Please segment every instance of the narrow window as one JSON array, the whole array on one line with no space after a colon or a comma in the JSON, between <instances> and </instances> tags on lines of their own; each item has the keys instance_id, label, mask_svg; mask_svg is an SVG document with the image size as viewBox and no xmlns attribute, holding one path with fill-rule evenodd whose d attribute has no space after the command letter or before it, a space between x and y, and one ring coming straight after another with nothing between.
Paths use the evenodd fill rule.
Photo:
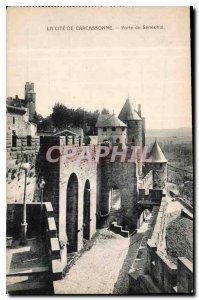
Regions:
<instances>
[{"instance_id":1,"label":"narrow window","mask_svg":"<svg viewBox=\"0 0 199 300\"><path fill-rule=\"evenodd\" d=\"M103 132L106 132L106 127L103 127Z\"/></svg>"},{"instance_id":2,"label":"narrow window","mask_svg":"<svg viewBox=\"0 0 199 300\"><path fill-rule=\"evenodd\" d=\"M75 142L75 136L72 136L72 143L74 146Z\"/></svg>"},{"instance_id":3,"label":"narrow window","mask_svg":"<svg viewBox=\"0 0 199 300\"><path fill-rule=\"evenodd\" d=\"M17 145L17 140L16 131L12 131L12 147L16 147Z\"/></svg>"},{"instance_id":4,"label":"narrow window","mask_svg":"<svg viewBox=\"0 0 199 300\"><path fill-rule=\"evenodd\" d=\"M109 199L110 201L110 209L113 210L120 210L121 208L121 192L119 188L115 186L114 185L110 191L110 197L109 195L110 199Z\"/></svg>"},{"instance_id":5,"label":"narrow window","mask_svg":"<svg viewBox=\"0 0 199 300\"><path fill-rule=\"evenodd\" d=\"M15 124L15 117L13 117L13 124Z\"/></svg>"},{"instance_id":6,"label":"narrow window","mask_svg":"<svg viewBox=\"0 0 199 300\"><path fill-rule=\"evenodd\" d=\"M27 135L27 146L31 146L31 135Z\"/></svg>"},{"instance_id":7,"label":"narrow window","mask_svg":"<svg viewBox=\"0 0 199 300\"><path fill-rule=\"evenodd\" d=\"M125 129L125 127L122 127L122 131L126 130Z\"/></svg>"}]
</instances>

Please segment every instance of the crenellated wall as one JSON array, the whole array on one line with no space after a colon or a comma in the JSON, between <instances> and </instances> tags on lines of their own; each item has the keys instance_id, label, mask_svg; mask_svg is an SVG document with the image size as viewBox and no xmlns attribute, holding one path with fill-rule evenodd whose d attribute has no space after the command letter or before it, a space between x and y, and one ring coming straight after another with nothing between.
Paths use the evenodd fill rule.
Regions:
<instances>
[{"instance_id":1,"label":"crenellated wall","mask_svg":"<svg viewBox=\"0 0 199 300\"><path fill-rule=\"evenodd\" d=\"M7 168L6 181L7 187L6 185L7 191L7 203L14 202L21 202L23 201L25 174L24 170L22 168L22 164L28 162L30 165L30 170L28 170L27 176L26 197L27 201L33 202L40 200L40 191L38 188L37 183L38 175L37 168L35 168L37 157L39 150L39 137L33 136L31 139L31 144L29 147L27 144L27 137L17 137L16 143L16 147L12 147L7 141Z\"/></svg>"},{"instance_id":2,"label":"crenellated wall","mask_svg":"<svg viewBox=\"0 0 199 300\"><path fill-rule=\"evenodd\" d=\"M145 164L145 168L146 174L152 170L153 176L153 188L156 189L165 189L167 180L167 163L150 162L146 162Z\"/></svg>"},{"instance_id":3,"label":"crenellated wall","mask_svg":"<svg viewBox=\"0 0 199 300\"><path fill-rule=\"evenodd\" d=\"M129 290L133 293L144 294L153 293L157 294L164 293L172 294L181 293L193 293L193 266L191 262L184 257L178 257L177 266L168 256L166 251L165 231L167 223L166 222L166 211L167 203L166 198L163 198L160 206L154 206L152 212L147 231L145 232L134 263L129 273Z\"/></svg>"},{"instance_id":4,"label":"crenellated wall","mask_svg":"<svg viewBox=\"0 0 199 300\"><path fill-rule=\"evenodd\" d=\"M153 187L153 174L152 170L150 171L140 180L139 181L139 189L145 189L145 194L149 194L149 189L152 189Z\"/></svg>"},{"instance_id":5,"label":"crenellated wall","mask_svg":"<svg viewBox=\"0 0 199 300\"><path fill-rule=\"evenodd\" d=\"M184 257L178 258L177 265L171 261L169 257L167 256L165 239L166 217L166 202L163 201L160 208L154 229L151 239L148 240L147 245L148 250L147 257L147 272L151 277L154 282L161 291L167 293L189 293L193 292L193 266L191 262Z\"/></svg>"}]
</instances>

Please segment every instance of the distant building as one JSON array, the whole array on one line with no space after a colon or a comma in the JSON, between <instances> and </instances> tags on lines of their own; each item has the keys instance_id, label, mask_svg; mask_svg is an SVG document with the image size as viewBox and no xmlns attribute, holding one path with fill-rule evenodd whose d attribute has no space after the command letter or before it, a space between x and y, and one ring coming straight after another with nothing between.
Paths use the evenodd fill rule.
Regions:
<instances>
[{"instance_id":1,"label":"distant building","mask_svg":"<svg viewBox=\"0 0 199 300\"><path fill-rule=\"evenodd\" d=\"M31 203L36 197L35 187L36 185L36 171L35 166L40 144L39 136L37 134L37 125L33 121L33 117L35 113L35 101L34 84L26 83L25 88L25 99L19 99L17 95L14 99L9 97L6 102L6 139L7 161L7 181L9 185L7 193L7 201L10 203L23 201L24 189L24 175L22 169L23 163L28 163L31 167L32 177L30 178L31 184L28 185L27 190L27 198Z\"/></svg>"},{"instance_id":2,"label":"distant building","mask_svg":"<svg viewBox=\"0 0 199 300\"><path fill-rule=\"evenodd\" d=\"M19 99L17 95L15 98L8 97L6 103L7 127L6 126L7 143L7 147L17 147L22 146L21 139L26 139L26 145L31 146L32 137L37 136L37 125L33 122L33 118L35 113L35 99L34 84L26 83L25 88L25 99Z\"/></svg>"},{"instance_id":3,"label":"distant building","mask_svg":"<svg viewBox=\"0 0 199 300\"><path fill-rule=\"evenodd\" d=\"M105 115L101 114L98 118L96 126L98 129L98 142L99 144L104 143L117 144L121 144L125 146L127 142L127 125L125 124L114 115L107 114Z\"/></svg>"},{"instance_id":4,"label":"distant building","mask_svg":"<svg viewBox=\"0 0 199 300\"><path fill-rule=\"evenodd\" d=\"M35 112L36 106L36 94L34 90L34 83L32 83L26 82L25 87L25 94L24 99L20 99L17 94L15 97L16 98L8 97L6 102L7 104L7 105L16 107L25 108L27 109L27 112L29 116L29 121L33 121L34 119Z\"/></svg>"},{"instance_id":5,"label":"distant building","mask_svg":"<svg viewBox=\"0 0 199 300\"><path fill-rule=\"evenodd\" d=\"M18 138L26 136L28 140L32 136L36 136L37 134L37 125L29 121L29 117L27 109L28 108L11 106L7 105L6 107L7 111L7 143L10 144L11 142L12 147L16 147L16 143L17 139Z\"/></svg>"},{"instance_id":6,"label":"distant building","mask_svg":"<svg viewBox=\"0 0 199 300\"><path fill-rule=\"evenodd\" d=\"M77 144L81 145L82 144L84 140L84 136L83 129L81 128L77 128L71 127L73 128L68 128L61 130L57 131L55 128L53 131L38 131L38 135L42 137L47 136L57 137L60 136L64 136L65 138L66 145L72 145Z\"/></svg>"},{"instance_id":7,"label":"distant building","mask_svg":"<svg viewBox=\"0 0 199 300\"><path fill-rule=\"evenodd\" d=\"M127 142L137 146L142 146L142 119L138 114L138 113L134 108L129 99L128 97L118 117L121 120L127 125Z\"/></svg>"}]
</instances>

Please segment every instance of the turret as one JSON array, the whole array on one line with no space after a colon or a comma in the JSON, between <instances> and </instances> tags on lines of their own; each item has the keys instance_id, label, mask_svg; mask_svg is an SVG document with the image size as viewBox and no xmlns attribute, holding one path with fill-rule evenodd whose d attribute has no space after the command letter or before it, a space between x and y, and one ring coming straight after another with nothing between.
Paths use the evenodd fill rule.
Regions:
<instances>
[{"instance_id":1,"label":"turret","mask_svg":"<svg viewBox=\"0 0 199 300\"><path fill-rule=\"evenodd\" d=\"M145 167L146 173L147 173L152 170L153 174L153 189L165 189L167 180L167 160L164 155L157 141L155 141L153 145L149 154L148 158L150 161L145 163Z\"/></svg>"},{"instance_id":2,"label":"turret","mask_svg":"<svg viewBox=\"0 0 199 300\"><path fill-rule=\"evenodd\" d=\"M132 103L130 101L128 97L118 117L121 120L127 125L127 143L133 146L137 146L140 148L137 153L139 153L138 156L139 157L138 161L138 172L140 176L142 173L142 165L140 154L141 156L142 144L142 119L139 115L134 108Z\"/></svg>"},{"instance_id":3,"label":"turret","mask_svg":"<svg viewBox=\"0 0 199 300\"><path fill-rule=\"evenodd\" d=\"M142 147L146 146L145 145L145 133L146 129L145 128L145 117L142 117L141 108L141 104L138 104L138 114L139 116L142 120Z\"/></svg>"},{"instance_id":4,"label":"turret","mask_svg":"<svg viewBox=\"0 0 199 300\"><path fill-rule=\"evenodd\" d=\"M33 121L35 113L36 99L36 93L34 91L34 83L32 83L26 82L25 87L25 98L27 107L29 111L29 120L32 121Z\"/></svg>"},{"instance_id":5,"label":"turret","mask_svg":"<svg viewBox=\"0 0 199 300\"><path fill-rule=\"evenodd\" d=\"M124 122L127 126L127 141L133 145L142 147L142 120L141 118L136 111L130 101L128 97L118 117L120 120Z\"/></svg>"},{"instance_id":6,"label":"turret","mask_svg":"<svg viewBox=\"0 0 199 300\"><path fill-rule=\"evenodd\" d=\"M138 104L138 114L141 118L141 104Z\"/></svg>"},{"instance_id":7,"label":"turret","mask_svg":"<svg viewBox=\"0 0 199 300\"><path fill-rule=\"evenodd\" d=\"M102 113L98 118L96 125L98 129L98 144L105 143L107 142L111 145L116 144L122 144L123 147L125 147L127 142L127 125L120 120L113 114L109 114L103 115Z\"/></svg>"}]
</instances>

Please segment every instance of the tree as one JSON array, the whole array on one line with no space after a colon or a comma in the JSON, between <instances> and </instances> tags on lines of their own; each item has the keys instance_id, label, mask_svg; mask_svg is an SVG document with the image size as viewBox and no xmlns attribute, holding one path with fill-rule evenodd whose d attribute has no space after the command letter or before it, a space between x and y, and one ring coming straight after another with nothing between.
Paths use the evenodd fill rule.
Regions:
<instances>
[{"instance_id":1,"label":"tree","mask_svg":"<svg viewBox=\"0 0 199 300\"><path fill-rule=\"evenodd\" d=\"M110 111L108 109L104 108L101 110L101 114L105 115L110 114Z\"/></svg>"},{"instance_id":2,"label":"tree","mask_svg":"<svg viewBox=\"0 0 199 300\"><path fill-rule=\"evenodd\" d=\"M53 125L55 128L62 129L66 127L68 124L69 126L73 118L73 114L71 110L67 110L69 109L63 104L58 102L57 104L56 102L53 108L53 112L51 116L52 118Z\"/></svg>"},{"instance_id":3,"label":"tree","mask_svg":"<svg viewBox=\"0 0 199 300\"><path fill-rule=\"evenodd\" d=\"M78 127L83 128L85 134L91 135L95 135L97 132L97 130L95 126L97 121L97 119L100 113L98 109L93 112L84 110L84 109L80 107L76 109L75 110L67 107L62 103L59 103L59 102L54 105L52 114L45 118L40 115L35 114L35 123L36 123L38 127L38 131L45 131L62 130L71 127ZM105 109L104 108L105 112L109 112Z\"/></svg>"}]
</instances>

